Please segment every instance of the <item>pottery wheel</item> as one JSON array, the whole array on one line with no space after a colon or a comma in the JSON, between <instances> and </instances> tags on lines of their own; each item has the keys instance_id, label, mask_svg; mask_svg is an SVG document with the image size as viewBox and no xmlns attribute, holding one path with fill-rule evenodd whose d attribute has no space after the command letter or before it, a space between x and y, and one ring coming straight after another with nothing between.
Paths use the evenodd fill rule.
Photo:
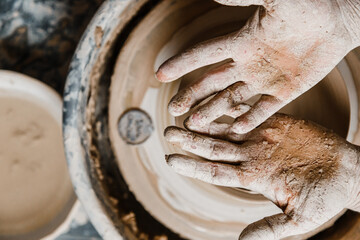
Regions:
<instances>
[{"instance_id":1,"label":"pottery wheel","mask_svg":"<svg viewBox=\"0 0 360 240\"><path fill-rule=\"evenodd\" d=\"M208 184L178 175L165 163L164 155L173 152L186 153L168 144L163 137L163 130L170 125L181 125L186 116L174 118L167 111L167 103L178 90L199 77L208 67L197 70L172 83L162 84L155 79L154 72L165 60L195 43L238 30L254 12L255 8L225 7L208 0L195 1L188 0L184 1L164 1L157 5L138 25L130 35L120 53L115 66L110 89L109 120L111 142L122 174L137 199L152 215L169 228L186 238L195 239L236 239L243 228L261 218L281 212L279 208L259 194L240 189L220 187ZM284 108L283 112L314 121L328 128L332 129L343 137L347 137L350 115L350 107L347 82L336 67L321 83Z\"/></svg>"}]
</instances>

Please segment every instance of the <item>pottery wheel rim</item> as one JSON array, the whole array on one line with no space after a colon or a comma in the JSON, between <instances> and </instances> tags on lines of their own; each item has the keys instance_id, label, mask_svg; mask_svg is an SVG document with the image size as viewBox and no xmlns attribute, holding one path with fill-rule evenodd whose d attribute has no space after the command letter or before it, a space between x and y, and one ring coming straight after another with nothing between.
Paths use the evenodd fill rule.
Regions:
<instances>
[{"instance_id":1,"label":"pottery wheel rim","mask_svg":"<svg viewBox=\"0 0 360 240\"><path fill-rule=\"evenodd\" d=\"M63 97L64 101L63 108L63 133L65 152L70 175L76 195L87 213L90 220L99 234L105 239L123 239L120 232L124 232L116 226L116 217L113 212L104 210L105 203L99 199L97 193L93 188L93 180L90 171L89 161L91 160L85 146L87 145L86 120L83 114L86 108L89 91L91 68L95 65L104 46L96 47L98 39L94 39L100 25L104 31L101 42L106 42L113 38L112 34L122 30L129 24L137 11L145 5L146 0L135 1L130 0L118 1L107 0L101 5L86 29L77 47L70 66L69 71L65 85ZM127 10L134 13L123 18L117 17L122 13Z\"/></svg>"}]
</instances>

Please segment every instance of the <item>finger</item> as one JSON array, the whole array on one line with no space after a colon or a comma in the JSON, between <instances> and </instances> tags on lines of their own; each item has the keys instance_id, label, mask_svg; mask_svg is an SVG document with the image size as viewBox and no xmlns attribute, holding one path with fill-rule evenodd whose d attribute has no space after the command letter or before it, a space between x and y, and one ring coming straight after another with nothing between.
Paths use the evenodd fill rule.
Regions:
<instances>
[{"instance_id":1,"label":"finger","mask_svg":"<svg viewBox=\"0 0 360 240\"><path fill-rule=\"evenodd\" d=\"M187 127L192 130L196 131L197 127L202 127L209 124L218 118L222 116L227 113L231 112L232 108L254 96L256 92L248 87L248 85L242 82L234 84L226 89L217 94L216 96L207 103L202 106L191 115L188 119L186 123Z\"/></svg>"},{"instance_id":2,"label":"finger","mask_svg":"<svg viewBox=\"0 0 360 240\"><path fill-rule=\"evenodd\" d=\"M213 0L221 4L231 6L242 6L259 5L265 5L265 1L263 0Z\"/></svg>"},{"instance_id":3,"label":"finger","mask_svg":"<svg viewBox=\"0 0 360 240\"><path fill-rule=\"evenodd\" d=\"M249 111L237 118L233 124L231 131L238 134L244 134L252 130L258 126L275 113L283 107L284 103L275 97L266 95L263 95L253 107Z\"/></svg>"},{"instance_id":4,"label":"finger","mask_svg":"<svg viewBox=\"0 0 360 240\"><path fill-rule=\"evenodd\" d=\"M302 224L296 222L290 217L284 214L279 214L268 217L265 218L249 225L244 229L240 235L239 240L275 240L282 239L289 236L302 234L307 232Z\"/></svg>"},{"instance_id":5,"label":"finger","mask_svg":"<svg viewBox=\"0 0 360 240\"><path fill-rule=\"evenodd\" d=\"M251 137L253 135L245 134L237 134L231 131L232 124L223 123L219 123L214 121L207 125L206 126L197 128L195 132L208 135L212 137L229 141L234 142L239 142L247 140L257 140L252 138Z\"/></svg>"},{"instance_id":6,"label":"finger","mask_svg":"<svg viewBox=\"0 0 360 240\"><path fill-rule=\"evenodd\" d=\"M190 108L211 95L222 90L238 81L241 77L234 70L234 63L228 63L213 70L206 74L198 81L192 85L182 90L173 97L170 102L168 108L169 112L174 116L179 116L189 111Z\"/></svg>"},{"instance_id":7,"label":"finger","mask_svg":"<svg viewBox=\"0 0 360 240\"><path fill-rule=\"evenodd\" d=\"M252 140L256 140L252 138L249 138L248 134L237 134L231 131L231 129L232 125L227 123L222 123L214 121L202 127L197 127L195 132L203 134L209 135L212 137L220 138L226 140L230 141L237 142L243 141L248 138ZM225 114L233 118L236 118L240 116L246 112L250 110L250 106L246 104L239 104L233 108L227 113ZM184 125L188 130L187 125L188 120L187 118L184 122Z\"/></svg>"},{"instance_id":8,"label":"finger","mask_svg":"<svg viewBox=\"0 0 360 240\"><path fill-rule=\"evenodd\" d=\"M247 151L246 147L242 148L241 145L234 144L223 140L215 139L205 136L196 134L192 132L173 126L166 128L164 135L167 141L171 143L179 145L184 150L210 160L231 162L232 163L236 163L248 160L247 155Z\"/></svg>"},{"instance_id":9,"label":"finger","mask_svg":"<svg viewBox=\"0 0 360 240\"><path fill-rule=\"evenodd\" d=\"M230 110L226 115L231 117L233 118L237 118L247 112L251 109L251 106L247 104L240 104L236 106L231 109Z\"/></svg>"},{"instance_id":10,"label":"finger","mask_svg":"<svg viewBox=\"0 0 360 240\"><path fill-rule=\"evenodd\" d=\"M195 46L176 56L171 58L161 65L156 74L157 79L162 82L169 82L175 80L188 73L194 70L202 67L208 65L222 61L231 57L230 43L230 39L228 35L227 35L210 40L206 41Z\"/></svg>"},{"instance_id":11,"label":"finger","mask_svg":"<svg viewBox=\"0 0 360 240\"><path fill-rule=\"evenodd\" d=\"M222 186L233 187L243 187L240 182L238 175L238 171L234 166L222 163L206 161L192 158L188 156L178 154L174 154L166 157L167 164L174 169L174 171L181 175L197 179L208 183Z\"/></svg>"}]
</instances>

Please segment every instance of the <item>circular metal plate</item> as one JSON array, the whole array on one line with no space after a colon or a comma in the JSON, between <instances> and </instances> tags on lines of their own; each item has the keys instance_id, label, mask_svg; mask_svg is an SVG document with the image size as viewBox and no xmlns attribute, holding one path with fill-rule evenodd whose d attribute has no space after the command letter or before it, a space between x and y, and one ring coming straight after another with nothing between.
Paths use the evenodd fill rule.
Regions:
<instances>
[{"instance_id":1,"label":"circular metal plate","mask_svg":"<svg viewBox=\"0 0 360 240\"><path fill-rule=\"evenodd\" d=\"M146 141L150 137L152 132L154 128L150 117L147 113L140 109L134 108L136 109L130 109L123 113L120 118L118 124L118 130L121 137L126 143L134 145L140 144Z\"/></svg>"}]
</instances>

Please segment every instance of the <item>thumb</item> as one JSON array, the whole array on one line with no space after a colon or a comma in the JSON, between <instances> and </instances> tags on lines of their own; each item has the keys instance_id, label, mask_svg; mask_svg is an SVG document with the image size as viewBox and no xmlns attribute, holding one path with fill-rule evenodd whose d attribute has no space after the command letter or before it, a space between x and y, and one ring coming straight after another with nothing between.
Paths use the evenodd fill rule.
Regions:
<instances>
[{"instance_id":1,"label":"thumb","mask_svg":"<svg viewBox=\"0 0 360 240\"><path fill-rule=\"evenodd\" d=\"M288 216L284 214L279 214L268 217L262 219L247 226L239 236L239 240L278 240L289 236L302 234L308 232L304 228L293 220Z\"/></svg>"},{"instance_id":2,"label":"thumb","mask_svg":"<svg viewBox=\"0 0 360 240\"><path fill-rule=\"evenodd\" d=\"M263 5L265 4L264 0L213 0L221 4L231 6L242 6L259 5Z\"/></svg>"}]
</instances>

